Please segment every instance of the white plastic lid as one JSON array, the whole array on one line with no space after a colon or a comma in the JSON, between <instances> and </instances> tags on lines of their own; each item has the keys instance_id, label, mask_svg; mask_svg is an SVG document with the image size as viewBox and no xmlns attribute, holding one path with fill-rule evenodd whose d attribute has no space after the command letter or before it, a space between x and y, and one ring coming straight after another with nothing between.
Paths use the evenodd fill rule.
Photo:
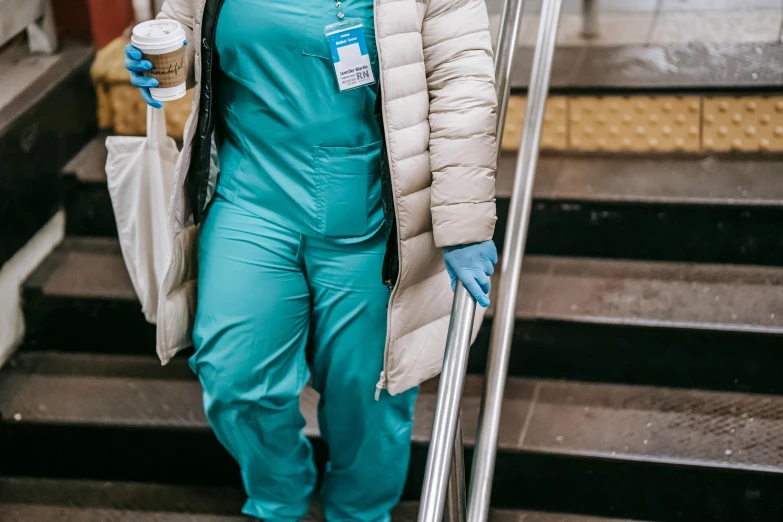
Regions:
<instances>
[{"instance_id":1,"label":"white plastic lid","mask_svg":"<svg viewBox=\"0 0 783 522\"><path fill-rule=\"evenodd\" d=\"M134 27L131 40L134 45L149 48L161 48L184 42L185 38L185 32L179 22L172 20L151 20L139 24Z\"/></svg>"}]
</instances>

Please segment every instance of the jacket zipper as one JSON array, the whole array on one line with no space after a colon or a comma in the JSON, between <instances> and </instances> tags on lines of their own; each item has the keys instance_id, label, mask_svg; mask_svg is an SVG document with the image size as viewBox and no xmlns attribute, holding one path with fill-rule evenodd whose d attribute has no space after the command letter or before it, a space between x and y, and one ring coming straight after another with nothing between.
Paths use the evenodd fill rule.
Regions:
<instances>
[{"instance_id":1,"label":"jacket zipper","mask_svg":"<svg viewBox=\"0 0 783 522\"><path fill-rule=\"evenodd\" d=\"M387 315L387 323L386 340L384 350L384 356L383 369L380 374L380 379L376 386L375 399L379 401L382 390L386 389L388 381L388 364L390 345L391 316L392 306L398 286L396 281L392 282L389 278L385 283L391 290ZM389 145L384 90L384 82L382 81L383 71L383 62L381 56L381 46L377 44L379 35L377 19L378 5L379 0L374 0L374 6L373 19L379 67L379 94L382 98L381 103L381 111L384 129L384 139L386 147L387 156L390 150ZM389 175L392 191L392 204L395 215L395 226L397 233L397 242L396 247L398 250L398 264L401 258L399 251L400 239L400 235L399 218L396 199L396 192L391 161L388 160ZM399 280L400 272L399 268L397 274Z\"/></svg>"}]
</instances>

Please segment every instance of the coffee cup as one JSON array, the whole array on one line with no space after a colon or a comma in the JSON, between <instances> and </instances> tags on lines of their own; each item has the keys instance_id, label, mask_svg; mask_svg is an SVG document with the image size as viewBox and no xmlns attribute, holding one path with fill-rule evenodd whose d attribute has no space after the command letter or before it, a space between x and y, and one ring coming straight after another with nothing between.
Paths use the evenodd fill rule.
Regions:
<instances>
[{"instance_id":1,"label":"coffee cup","mask_svg":"<svg viewBox=\"0 0 783 522\"><path fill-rule=\"evenodd\" d=\"M186 94L186 80L187 72L185 64L186 54L184 29L177 21L164 19L144 22L135 26L132 33L131 43L141 51L144 60L152 62L152 70L144 72L144 76L152 77L158 80L158 87L150 88L150 93L153 99L160 101L169 101L181 98Z\"/></svg>"}]
</instances>

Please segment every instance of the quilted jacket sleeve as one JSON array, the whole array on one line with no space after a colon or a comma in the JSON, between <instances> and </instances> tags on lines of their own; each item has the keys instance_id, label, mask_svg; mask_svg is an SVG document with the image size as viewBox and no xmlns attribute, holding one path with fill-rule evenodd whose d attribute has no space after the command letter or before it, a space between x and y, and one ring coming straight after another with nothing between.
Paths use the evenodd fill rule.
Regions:
<instances>
[{"instance_id":1,"label":"quilted jacket sleeve","mask_svg":"<svg viewBox=\"0 0 783 522\"><path fill-rule=\"evenodd\" d=\"M432 175L431 208L435 243L440 247L485 241L492 238L496 220L495 192L497 99L494 84L494 61L485 0L430 0L423 21L422 32L426 73L430 100L430 156Z\"/></svg>"},{"instance_id":2,"label":"quilted jacket sleeve","mask_svg":"<svg viewBox=\"0 0 783 522\"><path fill-rule=\"evenodd\" d=\"M186 50L187 88L195 87L194 60L196 47L199 43L194 41L193 32L195 21L194 6L192 0L167 0L163 5L156 19L170 19L178 21L184 28L188 42L188 46Z\"/></svg>"}]
</instances>

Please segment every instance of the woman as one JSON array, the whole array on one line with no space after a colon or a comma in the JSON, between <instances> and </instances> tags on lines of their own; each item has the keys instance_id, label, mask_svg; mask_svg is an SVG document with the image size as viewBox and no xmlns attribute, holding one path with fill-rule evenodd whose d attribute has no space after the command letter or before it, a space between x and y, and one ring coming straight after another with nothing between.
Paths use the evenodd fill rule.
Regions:
<instances>
[{"instance_id":1,"label":"woman","mask_svg":"<svg viewBox=\"0 0 783 522\"><path fill-rule=\"evenodd\" d=\"M494 197L496 101L487 14L483 0L300 0L168 0L159 17L177 20L187 29L191 85L194 89L193 114L186 125L170 219L174 247L158 310L158 352L165 364L182 347L196 345L190 363L203 385L206 414L219 439L239 463L248 498L242 512L266 520L299 520L305 516L316 485L316 473L297 398L310 379L319 393L318 422L330 456L320 493L327 521L385 521L400 496L406 479L416 387L440 371L455 280L460 280L484 308L488 305L489 277L498 258L492 239L496 219ZM142 75L151 66L129 45L126 64L146 101L159 107L147 90L157 82ZM365 40L352 50L338 48L349 39L327 41L328 25L347 21ZM370 64L372 73L354 77L361 86L344 90L338 74L349 60ZM305 361L305 343L313 346L312 377Z\"/></svg>"}]
</instances>

